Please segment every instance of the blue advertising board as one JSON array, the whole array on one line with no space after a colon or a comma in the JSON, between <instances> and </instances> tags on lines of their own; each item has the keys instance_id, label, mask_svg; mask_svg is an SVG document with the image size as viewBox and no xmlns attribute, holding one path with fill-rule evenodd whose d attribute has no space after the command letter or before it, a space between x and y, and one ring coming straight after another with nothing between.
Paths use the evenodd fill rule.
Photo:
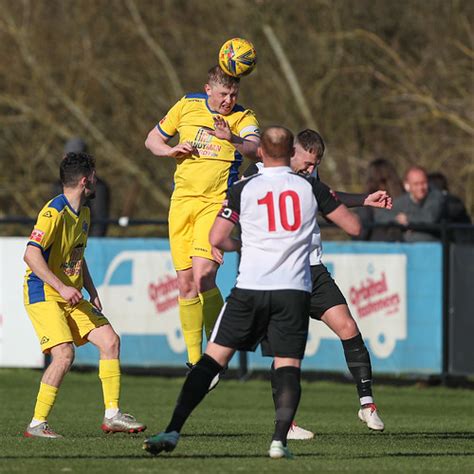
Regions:
<instances>
[{"instance_id":1,"label":"blue advertising board","mask_svg":"<svg viewBox=\"0 0 474 474\"><path fill-rule=\"evenodd\" d=\"M324 245L324 261L346 298L352 314L362 333L371 354L374 371L382 373L440 373L442 361L442 251L439 243L417 243L413 244L350 242L331 242ZM186 359L186 351L180 327L177 302L177 284L166 239L90 239L86 255L89 266L103 304L105 313L121 337L121 365L142 367L161 366L182 367ZM341 341L321 321L312 321L303 369L325 371L347 371ZM224 297L229 293L235 281L238 261L236 254L226 254L225 261L218 274L218 284ZM77 350L76 363L86 365L97 365L98 353L90 344ZM271 360L262 358L258 348L256 353L249 354L249 368L268 368ZM235 357L232 366L236 366Z\"/></svg>"}]
</instances>

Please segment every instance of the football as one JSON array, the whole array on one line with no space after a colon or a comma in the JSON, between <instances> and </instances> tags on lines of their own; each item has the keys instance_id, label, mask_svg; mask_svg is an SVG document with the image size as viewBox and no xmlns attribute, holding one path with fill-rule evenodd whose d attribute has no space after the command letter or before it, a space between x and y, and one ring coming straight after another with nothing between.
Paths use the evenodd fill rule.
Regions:
<instances>
[{"instance_id":1,"label":"football","mask_svg":"<svg viewBox=\"0 0 474 474\"><path fill-rule=\"evenodd\" d=\"M255 66L257 61L257 53L252 43L247 40L240 38L234 38L225 42L222 46L219 53L219 64L223 71L227 74L234 77L239 77L247 75L251 73Z\"/></svg>"}]
</instances>

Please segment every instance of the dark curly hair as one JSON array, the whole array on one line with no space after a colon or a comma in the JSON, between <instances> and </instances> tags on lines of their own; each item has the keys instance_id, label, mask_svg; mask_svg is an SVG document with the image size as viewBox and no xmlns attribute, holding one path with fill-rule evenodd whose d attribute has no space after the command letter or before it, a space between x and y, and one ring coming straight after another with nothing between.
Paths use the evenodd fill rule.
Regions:
<instances>
[{"instance_id":1,"label":"dark curly hair","mask_svg":"<svg viewBox=\"0 0 474 474\"><path fill-rule=\"evenodd\" d=\"M94 157L86 153L81 152L79 153L70 152L65 154L60 165L60 180L63 186L68 187L75 186L82 177L90 177L95 170L95 161Z\"/></svg>"}]
</instances>

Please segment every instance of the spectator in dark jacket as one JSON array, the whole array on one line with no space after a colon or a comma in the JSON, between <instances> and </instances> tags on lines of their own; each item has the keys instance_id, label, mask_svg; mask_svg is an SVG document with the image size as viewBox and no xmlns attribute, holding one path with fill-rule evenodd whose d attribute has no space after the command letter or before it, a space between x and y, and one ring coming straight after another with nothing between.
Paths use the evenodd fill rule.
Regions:
<instances>
[{"instance_id":1,"label":"spectator in dark jacket","mask_svg":"<svg viewBox=\"0 0 474 474\"><path fill-rule=\"evenodd\" d=\"M471 219L462 200L449 192L447 179L445 175L439 172L435 172L428 175L428 180L431 187L436 188L442 192L444 200L442 219L449 224L471 224ZM458 243L474 243L474 228L451 228L449 234L451 241Z\"/></svg>"},{"instance_id":2,"label":"spectator in dark jacket","mask_svg":"<svg viewBox=\"0 0 474 474\"><path fill-rule=\"evenodd\" d=\"M391 162L383 158L379 158L370 162L367 171L365 190L366 193L370 194L378 190L385 190L394 199L398 197L404 193L403 184L395 168ZM402 240L402 234L400 229L395 227L390 228L388 227L372 227L371 224L386 223L393 221L391 211L384 209L362 207L354 210L360 217L363 229L359 240L382 241L398 241Z\"/></svg>"},{"instance_id":3,"label":"spectator in dark jacket","mask_svg":"<svg viewBox=\"0 0 474 474\"><path fill-rule=\"evenodd\" d=\"M471 219L467 212L465 205L460 198L454 195L449 192L447 179L445 175L439 172L429 173L428 176L429 185L433 188L435 188L442 192L444 199L443 218L450 223L462 223L469 224L471 223Z\"/></svg>"}]
</instances>

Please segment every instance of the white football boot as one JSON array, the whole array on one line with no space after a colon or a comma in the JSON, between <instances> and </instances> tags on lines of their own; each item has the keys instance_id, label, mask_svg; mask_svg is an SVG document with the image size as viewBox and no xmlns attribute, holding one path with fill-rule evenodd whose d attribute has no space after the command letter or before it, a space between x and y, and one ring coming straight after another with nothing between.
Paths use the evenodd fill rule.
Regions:
<instances>
[{"instance_id":1,"label":"white football boot","mask_svg":"<svg viewBox=\"0 0 474 474\"><path fill-rule=\"evenodd\" d=\"M292 440L306 440L313 439L315 435L314 433L299 426L293 421L291 425L287 435L287 439Z\"/></svg>"},{"instance_id":2,"label":"white football boot","mask_svg":"<svg viewBox=\"0 0 474 474\"><path fill-rule=\"evenodd\" d=\"M361 421L367 424L368 428L375 431L384 431L384 424L380 417L379 417L376 405L373 403L369 404L365 405L358 411L358 416Z\"/></svg>"}]
</instances>

